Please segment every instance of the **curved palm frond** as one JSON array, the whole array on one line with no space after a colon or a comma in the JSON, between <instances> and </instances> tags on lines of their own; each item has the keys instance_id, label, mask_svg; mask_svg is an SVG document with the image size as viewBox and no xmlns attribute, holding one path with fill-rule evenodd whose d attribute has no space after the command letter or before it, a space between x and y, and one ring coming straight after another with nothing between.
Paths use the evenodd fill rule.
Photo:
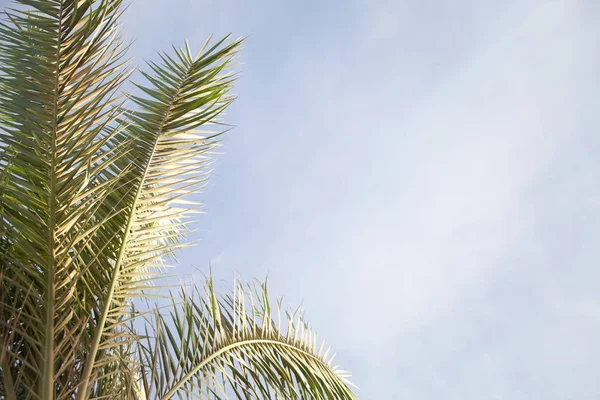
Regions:
<instances>
[{"instance_id":1,"label":"curved palm frond","mask_svg":"<svg viewBox=\"0 0 600 400\"><path fill-rule=\"evenodd\" d=\"M281 303L272 311L265 284L243 285L238 282L232 294L222 297L216 294L211 277L204 283L204 293L195 286L189 292L183 287L180 302L174 302L169 316L164 316L158 311L147 325L156 329L140 345L140 361L146 370L142 374L145 397L165 400L175 398L205 398L224 399L230 396L240 399L355 399L347 379L349 375L332 364L333 357L325 347L323 342L319 343L314 333L300 314L287 312L283 321L281 315ZM272 313L277 313L277 318L273 320Z\"/></svg>"}]
</instances>

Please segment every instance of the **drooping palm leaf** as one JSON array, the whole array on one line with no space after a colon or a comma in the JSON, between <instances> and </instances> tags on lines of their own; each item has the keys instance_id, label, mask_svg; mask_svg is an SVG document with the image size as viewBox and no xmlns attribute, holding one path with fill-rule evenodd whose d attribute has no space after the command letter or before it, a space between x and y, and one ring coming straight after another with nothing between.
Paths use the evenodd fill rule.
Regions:
<instances>
[{"instance_id":1,"label":"drooping palm leaf","mask_svg":"<svg viewBox=\"0 0 600 400\"><path fill-rule=\"evenodd\" d=\"M312 331L300 314L287 313L281 318L281 304L272 309L265 285L260 283L244 286L239 282L231 295L220 297L215 291L212 280L208 278L204 285L204 292L196 287L182 289L181 301L175 302L168 317L157 311L149 325L156 327L154 334L143 341L140 350L141 364L152 368L143 375L146 399L197 398L225 399L231 396L240 399L355 399L348 385L348 374L332 364L333 357Z\"/></svg>"}]
</instances>

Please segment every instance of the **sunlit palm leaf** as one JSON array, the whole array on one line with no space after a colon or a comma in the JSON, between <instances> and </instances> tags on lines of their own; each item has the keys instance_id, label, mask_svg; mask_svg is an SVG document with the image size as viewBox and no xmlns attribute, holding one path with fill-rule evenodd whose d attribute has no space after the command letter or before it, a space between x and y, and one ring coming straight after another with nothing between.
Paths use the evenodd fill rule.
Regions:
<instances>
[{"instance_id":1,"label":"sunlit palm leaf","mask_svg":"<svg viewBox=\"0 0 600 400\"><path fill-rule=\"evenodd\" d=\"M131 96L139 108L127 113L128 121L127 133L134 138L134 145L126 158L133 166L126 176L131 182L126 192L115 191L111 196L114 202L125 202L126 212L115 219L125 227L119 240L120 245L114 257L114 267L111 272L111 279L99 301L102 310L96 325L91 348L85 363L83 382L78 398L86 398L89 387L85 383L99 371L94 363L105 362L106 351L99 359L99 348L109 349L112 343L119 345L114 336L115 330L130 311L127 300L141 294L150 281L162 275L165 258L184 245L181 240L186 230L184 218L192 210L177 204L199 189L208 177L209 153L215 146L218 132L207 131L205 127L216 122L215 118L233 101L228 95L234 76L225 70L239 47L239 41L223 46L226 38L209 47L209 41L195 58L187 46L185 51L175 49L173 58L167 54L161 54L162 64L149 63L155 77L143 72L151 86L137 86L145 97Z\"/></svg>"}]
</instances>

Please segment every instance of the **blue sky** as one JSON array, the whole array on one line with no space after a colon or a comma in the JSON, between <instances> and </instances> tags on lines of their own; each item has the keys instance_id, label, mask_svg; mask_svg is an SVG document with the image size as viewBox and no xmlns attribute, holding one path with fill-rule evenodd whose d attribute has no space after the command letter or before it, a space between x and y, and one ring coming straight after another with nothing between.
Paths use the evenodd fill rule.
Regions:
<instances>
[{"instance_id":1,"label":"blue sky","mask_svg":"<svg viewBox=\"0 0 600 400\"><path fill-rule=\"evenodd\" d=\"M249 36L241 60L241 78L235 90L240 96L226 118L238 127L227 137L209 188L202 195L208 213L200 217L197 246L181 253L179 271L191 273L196 266L206 272L209 263L225 289L236 271L247 277L269 275L271 293L294 306L300 303L319 335L333 345L343 368L351 370L361 399L546 399L600 399L600 305L597 238L600 234L600 78L600 3L593 0L445 1L434 0L258 1L136 0L126 15L124 29L136 41L131 52L138 62L187 39L196 50L210 33Z\"/></svg>"}]
</instances>

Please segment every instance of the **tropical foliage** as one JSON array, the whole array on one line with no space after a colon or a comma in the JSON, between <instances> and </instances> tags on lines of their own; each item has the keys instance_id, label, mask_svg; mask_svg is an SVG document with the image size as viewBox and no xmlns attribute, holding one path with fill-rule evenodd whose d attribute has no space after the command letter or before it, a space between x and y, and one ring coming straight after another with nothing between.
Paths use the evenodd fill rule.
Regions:
<instances>
[{"instance_id":1,"label":"tropical foliage","mask_svg":"<svg viewBox=\"0 0 600 400\"><path fill-rule=\"evenodd\" d=\"M264 284L245 285L238 281L230 295L218 296L209 276L200 287L183 287L179 295L172 294L169 307L141 310L142 300L163 293L157 290L175 251L185 246L186 225L195 207L189 196L201 190L208 177L213 151L226 127L219 118L233 100L230 91L236 76L231 69L242 40L207 41L196 56L188 46L160 54L157 62L149 62L132 94L125 94L123 86L132 73L118 21L125 8L121 0L20 0L4 14L0 30L0 399L91 399L254 398L353 399L345 374L333 366L330 354L316 338L300 315L280 312L281 306L271 307Z\"/></svg>"}]
</instances>

